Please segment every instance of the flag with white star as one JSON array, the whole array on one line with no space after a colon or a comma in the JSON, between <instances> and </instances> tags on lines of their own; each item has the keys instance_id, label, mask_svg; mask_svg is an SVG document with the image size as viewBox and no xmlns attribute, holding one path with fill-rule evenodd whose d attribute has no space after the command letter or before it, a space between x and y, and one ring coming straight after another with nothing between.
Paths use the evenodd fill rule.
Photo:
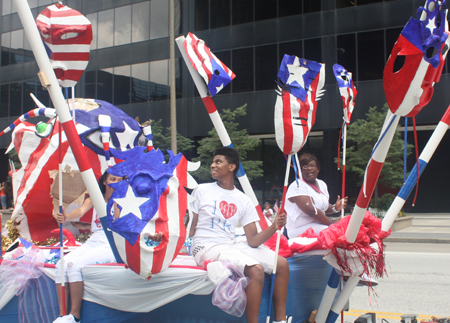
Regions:
<instances>
[{"instance_id":1,"label":"flag with white star","mask_svg":"<svg viewBox=\"0 0 450 323\"><path fill-rule=\"evenodd\" d=\"M351 116L354 108L355 104L354 100L357 94L357 90L353 83L352 77L352 73L348 71L342 66L338 64L333 64L333 71L338 84L341 96L343 100L344 120L347 124L350 123Z\"/></svg>"},{"instance_id":2,"label":"flag with white star","mask_svg":"<svg viewBox=\"0 0 450 323\"><path fill-rule=\"evenodd\" d=\"M448 27L446 1L439 2L432 0L427 0L424 6L418 9L416 19L411 18L405 26L393 48L384 70L383 82L386 98L391 112L397 115L411 117L416 115L431 99L434 91L433 86L440 78L450 43Z\"/></svg>"},{"instance_id":3,"label":"flag with white star","mask_svg":"<svg viewBox=\"0 0 450 323\"><path fill-rule=\"evenodd\" d=\"M315 117L317 106L317 102L324 93L323 87L325 80L325 64L320 63L299 58L295 56L284 55L279 71L278 76L281 81L275 106L274 123L275 121L275 133L277 144L284 154L289 155L295 154L302 148L306 141L311 129L315 122Z\"/></svg>"},{"instance_id":4,"label":"flag with white star","mask_svg":"<svg viewBox=\"0 0 450 323\"><path fill-rule=\"evenodd\" d=\"M223 63L214 55L206 45L204 41L198 38L193 34L189 32L184 42L184 46L187 54L192 65L205 81L211 96L215 95L235 78L235 74Z\"/></svg>"}]
</instances>

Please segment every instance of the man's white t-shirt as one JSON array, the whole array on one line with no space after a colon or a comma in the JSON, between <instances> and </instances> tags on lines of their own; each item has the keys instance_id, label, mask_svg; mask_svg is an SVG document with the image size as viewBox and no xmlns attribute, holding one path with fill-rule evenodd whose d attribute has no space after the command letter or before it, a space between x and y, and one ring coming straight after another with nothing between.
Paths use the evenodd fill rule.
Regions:
<instances>
[{"instance_id":1,"label":"man's white t-shirt","mask_svg":"<svg viewBox=\"0 0 450 323\"><path fill-rule=\"evenodd\" d=\"M286 227L290 238L294 238L300 233L304 232L309 227L309 224L316 223L315 219L302 211L296 204L289 201L289 197L304 196L309 196L312 198L316 208L323 211L325 213L329 206L329 195L326 183L320 179L316 179L317 183L318 183L320 192L318 192L302 180L298 179L298 187L296 181L290 184L286 194L285 208L287 215L287 222ZM303 226L305 230L297 230Z\"/></svg>"},{"instance_id":2,"label":"man's white t-shirt","mask_svg":"<svg viewBox=\"0 0 450 323\"><path fill-rule=\"evenodd\" d=\"M198 214L198 219L192 247L215 243L228 242L235 239L235 232L239 222L244 226L250 223L259 221L259 217L249 197L237 189L229 190L223 189L216 182L199 185L191 194L198 199L191 203L192 211Z\"/></svg>"}]
</instances>

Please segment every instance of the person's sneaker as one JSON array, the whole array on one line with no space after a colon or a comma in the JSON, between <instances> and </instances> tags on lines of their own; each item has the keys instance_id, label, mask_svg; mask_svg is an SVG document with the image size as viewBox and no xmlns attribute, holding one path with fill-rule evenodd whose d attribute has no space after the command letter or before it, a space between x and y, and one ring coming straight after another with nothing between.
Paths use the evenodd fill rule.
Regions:
<instances>
[{"instance_id":1,"label":"person's sneaker","mask_svg":"<svg viewBox=\"0 0 450 323\"><path fill-rule=\"evenodd\" d=\"M378 285L378 281L370 277L365 273L363 273L360 277L360 282L359 280L358 286L369 286L373 287Z\"/></svg>"},{"instance_id":2,"label":"person's sneaker","mask_svg":"<svg viewBox=\"0 0 450 323\"><path fill-rule=\"evenodd\" d=\"M60 317L53 322L54 323L80 323L81 321L82 320L76 321L75 317L71 314L70 314L62 317Z\"/></svg>"}]
</instances>

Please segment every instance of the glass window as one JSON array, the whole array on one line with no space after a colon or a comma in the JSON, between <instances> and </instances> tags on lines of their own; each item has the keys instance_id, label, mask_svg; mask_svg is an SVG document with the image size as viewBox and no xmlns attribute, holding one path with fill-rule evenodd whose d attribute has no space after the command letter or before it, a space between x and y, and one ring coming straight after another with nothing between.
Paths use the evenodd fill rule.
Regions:
<instances>
[{"instance_id":1,"label":"glass window","mask_svg":"<svg viewBox=\"0 0 450 323\"><path fill-rule=\"evenodd\" d=\"M131 102L134 103L145 102L149 101L149 63L143 63L131 65Z\"/></svg>"},{"instance_id":2,"label":"glass window","mask_svg":"<svg viewBox=\"0 0 450 323\"><path fill-rule=\"evenodd\" d=\"M196 31L207 30L209 27L209 0L195 0L195 29Z\"/></svg>"},{"instance_id":3,"label":"glass window","mask_svg":"<svg viewBox=\"0 0 450 323\"><path fill-rule=\"evenodd\" d=\"M85 74L85 98L95 99L96 97L96 71L86 71Z\"/></svg>"},{"instance_id":4,"label":"glass window","mask_svg":"<svg viewBox=\"0 0 450 323\"><path fill-rule=\"evenodd\" d=\"M211 1L210 8L210 22L211 28L216 28L228 26L230 25L230 11L231 9L230 4L230 0L213 0L215 1Z\"/></svg>"},{"instance_id":5,"label":"glass window","mask_svg":"<svg viewBox=\"0 0 450 323\"><path fill-rule=\"evenodd\" d=\"M354 7L355 5L355 0L336 0L336 7L337 9L349 7Z\"/></svg>"},{"instance_id":6,"label":"glass window","mask_svg":"<svg viewBox=\"0 0 450 323\"><path fill-rule=\"evenodd\" d=\"M233 25L245 23L253 22L253 0L232 0L232 23ZM212 19L215 16L211 16Z\"/></svg>"},{"instance_id":7,"label":"glass window","mask_svg":"<svg viewBox=\"0 0 450 323\"><path fill-rule=\"evenodd\" d=\"M321 11L321 0L303 0L303 13L308 13L317 12Z\"/></svg>"},{"instance_id":8,"label":"glass window","mask_svg":"<svg viewBox=\"0 0 450 323\"><path fill-rule=\"evenodd\" d=\"M255 6L255 21L257 21L271 19L277 18L277 0L257 0L257 4Z\"/></svg>"},{"instance_id":9,"label":"glass window","mask_svg":"<svg viewBox=\"0 0 450 323\"><path fill-rule=\"evenodd\" d=\"M298 0L278 0L279 17L283 17L302 14L302 1Z\"/></svg>"},{"instance_id":10,"label":"glass window","mask_svg":"<svg viewBox=\"0 0 450 323\"><path fill-rule=\"evenodd\" d=\"M37 80L36 94L36 98L44 105L47 107L49 107L51 106L51 102L50 97L48 91L43 88L39 80Z\"/></svg>"},{"instance_id":11,"label":"glass window","mask_svg":"<svg viewBox=\"0 0 450 323\"><path fill-rule=\"evenodd\" d=\"M114 70L114 105L130 104L130 65L125 66L115 67Z\"/></svg>"},{"instance_id":12,"label":"glass window","mask_svg":"<svg viewBox=\"0 0 450 323\"><path fill-rule=\"evenodd\" d=\"M233 93L245 92L254 91L253 81L254 77L253 58L253 48L243 48L243 49L232 50L232 66L231 68L236 75L236 77L232 83L232 89Z\"/></svg>"},{"instance_id":13,"label":"glass window","mask_svg":"<svg viewBox=\"0 0 450 323\"><path fill-rule=\"evenodd\" d=\"M0 117L8 117L9 115L9 84L2 84L0 87Z\"/></svg>"},{"instance_id":14,"label":"glass window","mask_svg":"<svg viewBox=\"0 0 450 323\"><path fill-rule=\"evenodd\" d=\"M2 15L6 15L11 14L11 12L12 0L2 0Z\"/></svg>"},{"instance_id":15,"label":"glass window","mask_svg":"<svg viewBox=\"0 0 450 323\"><path fill-rule=\"evenodd\" d=\"M26 35L25 33L24 38L24 53L23 51L24 62L33 61L35 61L34 55L31 48L31 45L30 45Z\"/></svg>"},{"instance_id":16,"label":"glass window","mask_svg":"<svg viewBox=\"0 0 450 323\"><path fill-rule=\"evenodd\" d=\"M106 101L112 103L113 80L113 70L112 68L108 68L106 69L98 70L97 73L97 99Z\"/></svg>"},{"instance_id":17,"label":"glass window","mask_svg":"<svg viewBox=\"0 0 450 323\"><path fill-rule=\"evenodd\" d=\"M304 58L310 60L312 60L318 62L322 62L321 42L321 38L318 38L314 39L304 40Z\"/></svg>"},{"instance_id":18,"label":"glass window","mask_svg":"<svg viewBox=\"0 0 450 323\"><path fill-rule=\"evenodd\" d=\"M39 0L39 6L48 5L52 3L52 0Z\"/></svg>"},{"instance_id":19,"label":"glass window","mask_svg":"<svg viewBox=\"0 0 450 323\"><path fill-rule=\"evenodd\" d=\"M114 10L113 9L109 10L98 12L98 22L97 20L98 25L97 48L102 48L109 47L113 46L114 35L113 28L113 22Z\"/></svg>"},{"instance_id":20,"label":"glass window","mask_svg":"<svg viewBox=\"0 0 450 323\"><path fill-rule=\"evenodd\" d=\"M383 73L385 61L384 60L384 38L383 31L375 31L371 32L358 33L357 36L358 79L359 81L381 79L383 78Z\"/></svg>"},{"instance_id":21,"label":"glass window","mask_svg":"<svg viewBox=\"0 0 450 323\"><path fill-rule=\"evenodd\" d=\"M165 0L152 0L150 10L150 39L154 39L158 38L167 37L169 36L169 1Z\"/></svg>"},{"instance_id":22,"label":"glass window","mask_svg":"<svg viewBox=\"0 0 450 323\"><path fill-rule=\"evenodd\" d=\"M36 79L34 80L23 81L23 99L22 97L23 104L23 110L26 112L31 110L35 108L36 105L30 95L31 94L36 94L36 85L40 85L39 80Z\"/></svg>"},{"instance_id":23,"label":"glass window","mask_svg":"<svg viewBox=\"0 0 450 323\"><path fill-rule=\"evenodd\" d=\"M90 49L93 50L97 49L97 33L98 35L97 28L97 13L94 13L86 15L86 17L91 23L93 34L93 38L91 44Z\"/></svg>"},{"instance_id":24,"label":"glass window","mask_svg":"<svg viewBox=\"0 0 450 323\"><path fill-rule=\"evenodd\" d=\"M278 63L281 64L281 62L285 54L292 56L292 55L296 56L300 58L303 58L303 42L301 41L295 41L293 42L280 43L279 46L279 50Z\"/></svg>"},{"instance_id":25,"label":"glass window","mask_svg":"<svg viewBox=\"0 0 450 323\"><path fill-rule=\"evenodd\" d=\"M37 7L38 3L38 1L36 0L28 0L28 3L30 8L34 8Z\"/></svg>"},{"instance_id":26,"label":"glass window","mask_svg":"<svg viewBox=\"0 0 450 323\"><path fill-rule=\"evenodd\" d=\"M350 72L353 73L353 80L357 80L356 59L356 34L348 34L346 35L341 35L337 36L337 63L341 65L345 68Z\"/></svg>"},{"instance_id":27,"label":"glass window","mask_svg":"<svg viewBox=\"0 0 450 323\"><path fill-rule=\"evenodd\" d=\"M220 52L216 52L214 53L219 60L228 67L231 68L231 51L222 51ZM227 94L231 93L231 84L229 84L223 88L218 94L218 95L223 94Z\"/></svg>"},{"instance_id":28,"label":"glass window","mask_svg":"<svg viewBox=\"0 0 450 323\"><path fill-rule=\"evenodd\" d=\"M168 60L162 60L150 62L150 96L152 101L167 100L169 95L168 66Z\"/></svg>"},{"instance_id":29,"label":"glass window","mask_svg":"<svg viewBox=\"0 0 450 323\"><path fill-rule=\"evenodd\" d=\"M150 2L147 1L132 5L132 42L144 41L149 39L149 33L150 23L149 19L150 15Z\"/></svg>"},{"instance_id":30,"label":"glass window","mask_svg":"<svg viewBox=\"0 0 450 323\"><path fill-rule=\"evenodd\" d=\"M277 45L272 45L255 47L255 82L256 90L268 90L276 88L275 80L277 76L278 69L277 54Z\"/></svg>"},{"instance_id":31,"label":"glass window","mask_svg":"<svg viewBox=\"0 0 450 323\"><path fill-rule=\"evenodd\" d=\"M174 33L175 35L183 33L182 32L182 5L181 0L174 0Z\"/></svg>"},{"instance_id":32,"label":"glass window","mask_svg":"<svg viewBox=\"0 0 450 323\"><path fill-rule=\"evenodd\" d=\"M131 42L131 6L120 7L115 9L114 22L114 46L120 45L127 44Z\"/></svg>"},{"instance_id":33,"label":"glass window","mask_svg":"<svg viewBox=\"0 0 450 323\"><path fill-rule=\"evenodd\" d=\"M181 59L183 58L175 58L175 79L176 97L177 99L182 98L182 67L184 63L185 62Z\"/></svg>"},{"instance_id":34,"label":"glass window","mask_svg":"<svg viewBox=\"0 0 450 323\"><path fill-rule=\"evenodd\" d=\"M5 66L10 64L10 61L11 33L9 32L1 34L1 66Z\"/></svg>"},{"instance_id":35,"label":"glass window","mask_svg":"<svg viewBox=\"0 0 450 323\"><path fill-rule=\"evenodd\" d=\"M361 5L371 4L374 3L383 2L383 0L357 0L356 3L358 6Z\"/></svg>"},{"instance_id":36,"label":"glass window","mask_svg":"<svg viewBox=\"0 0 450 323\"><path fill-rule=\"evenodd\" d=\"M18 82L20 83L14 83L10 84L10 116L21 116L22 114L22 82Z\"/></svg>"},{"instance_id":37,"label":"glass window","mask_svg":"<svg viewBox=\"0 0 450 323\"><path fill-rule=\"evenodd\" d=\"M19 30L13 31L11 33L11 64L14 64L23 63L23 52L24 42L23 38L24 36L23 29Z\"/></svg>"}]
</instances>

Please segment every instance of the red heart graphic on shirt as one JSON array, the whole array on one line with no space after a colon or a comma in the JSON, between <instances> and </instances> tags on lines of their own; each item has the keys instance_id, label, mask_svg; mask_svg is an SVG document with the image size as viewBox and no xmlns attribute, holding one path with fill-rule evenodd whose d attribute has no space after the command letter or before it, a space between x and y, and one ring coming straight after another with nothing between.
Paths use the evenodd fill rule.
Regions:
<instances>
[{"instance_id":1,"label":"red heart graphic on shirt","mask_svg":"<svg viewBox=\"0 0 450 323\"><path fill-rule=\"evenodd\" d=\"M235 215L237 211L237 207L235 204L231 203L229 204L225 201L221 201L219 205L221 211L225 219L228 219Z\"/></svg>"}]
</instances>

